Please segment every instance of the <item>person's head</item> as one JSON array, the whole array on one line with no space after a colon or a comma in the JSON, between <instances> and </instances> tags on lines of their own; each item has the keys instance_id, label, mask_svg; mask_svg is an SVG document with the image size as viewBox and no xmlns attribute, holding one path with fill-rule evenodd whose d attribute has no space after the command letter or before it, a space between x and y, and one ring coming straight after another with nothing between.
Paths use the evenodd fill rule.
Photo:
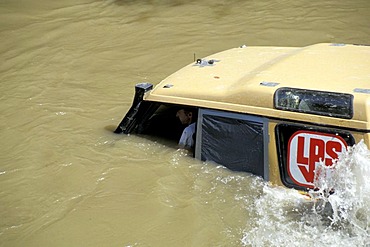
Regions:
<instances>
[{"instance_id":1,"label":"person's head","mask_svg":"<svg viewBox=\"0 0 370 247\"><path fill-rule=\"evenodd\" d=\"M182 108L183 109L178 110L176 114L176 118L177 116L182 124L186 124L188 125L192 123L194 118L193 113L190 109L186 109Z\"/></svg>"}]
</instances>

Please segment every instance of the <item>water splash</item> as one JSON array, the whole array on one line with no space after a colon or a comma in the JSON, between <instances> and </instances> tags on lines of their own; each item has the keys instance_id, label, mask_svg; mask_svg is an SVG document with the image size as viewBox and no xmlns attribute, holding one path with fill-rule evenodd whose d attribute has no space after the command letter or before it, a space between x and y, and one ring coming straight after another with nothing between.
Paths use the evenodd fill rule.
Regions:
<instances>
[{"instance_id":1,"label":"water splash","mask_svg":"<svg viewBox=\"0 0 370 247\"><path fill-rule=\"evenodd\" d=\"M247 209L254 212L255 218L247 223L241 243L245 246L370 246L370 171L370 152L362 141L356 145L352 147L331 167L319 166L317 170L318 175L315 179L315 186L320 189L310 191L311 200L303 196L297 190L273 186L266 184L260 197L255 200Z\"/></svg>"},{"instance_id":2,"label":"water splash","mask_svg":"<svg viewBox=\"0 0 370 247\"><path fill-rule=\"evenodd\" d=\"M370 184L369 180L370 176L370 152L364 142L360 141L357 145L350 147L346 153L344 153L334 165L330 167L320 164L317 170L314 185L319 189L310 193L315 202L314 211L317 213L325 213L329 207L332 214L328 216L331 227L346 230L349 235L358 239L366 245L370 245Z\"/></svg>"}]
</instances>

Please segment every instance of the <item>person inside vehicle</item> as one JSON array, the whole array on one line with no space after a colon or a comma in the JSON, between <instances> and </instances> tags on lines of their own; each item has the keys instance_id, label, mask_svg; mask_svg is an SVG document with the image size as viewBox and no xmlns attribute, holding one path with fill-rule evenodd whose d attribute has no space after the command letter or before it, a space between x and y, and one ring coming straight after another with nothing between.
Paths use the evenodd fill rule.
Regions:
<instances>
[{"instance_id":1,"label":"person inside vehicle","mask_svg":"<svg viewBox=\"0 0 370 247\"><path fill-rule=\"evenodd\" d=\"M181 108L181 109L177 111L176 116L180 121L183 125L187 125L183 131L178 144L180 148L191 150L194 148L195 140L196 120L196 114L195 109L189 108Z\"/></svg>"}]
</instances>

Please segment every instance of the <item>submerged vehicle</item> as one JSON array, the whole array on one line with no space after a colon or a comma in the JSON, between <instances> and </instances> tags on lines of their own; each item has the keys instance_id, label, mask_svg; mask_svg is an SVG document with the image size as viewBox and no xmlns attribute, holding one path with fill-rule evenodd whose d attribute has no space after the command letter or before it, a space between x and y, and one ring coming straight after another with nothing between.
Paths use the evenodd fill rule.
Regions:
<instances>
[{"instance_id":1,"label":"submerged vehicle","mask_svg":"<svg viewBox=\"0 0 370 247\"><path fill-rule=\"evenodd\" d=\"M116 129L115 133L134 133L178 140L184 128L176 117L176 112L185 107L196 107L197 115L194 154L195 158L205 161L212 161L235 171L247 172L260 176L274 184L305 191L314 187L315 170L320 162L330 167L342 152L362 140L369 146L370 142L370 47L363 45L335 44L324 43L301 47L255 47L243 46L224 51L195 61L166 78L154 87L149 83L140 83L135 86L136 91L132 106Z\"/></svg>"}]
</instances>

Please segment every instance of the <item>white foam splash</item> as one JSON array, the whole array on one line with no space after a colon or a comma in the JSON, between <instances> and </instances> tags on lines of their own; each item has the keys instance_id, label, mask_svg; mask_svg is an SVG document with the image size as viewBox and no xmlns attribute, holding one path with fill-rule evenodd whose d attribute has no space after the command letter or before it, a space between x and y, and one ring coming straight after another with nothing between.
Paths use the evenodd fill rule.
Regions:
<instances>
[{"instance_id":1,"label":"white foam splash","mask_svg":"<svg viewBox=\"0 0 370 247\"><path fill-rule=\"evenodd\" d=\"M336 163L330 168L322 166L317 169L317 175L315 185L319 190L311 191L312 200L307 200L295 190L275 187L265 184L262 195L248 208L256 217L246 224L243 237L241 241L244 246L370 246L370 152L362 141L342 155Z\"/></svg>"},{"instance_id":2,"label":"white foam splash","mask_svg":"<svg viewBox=\"0 0 370 247\"><path fill-rule=\"evenodd\" d=\"M322 164L318 167L314 184L319 190L309 192L316 203L314 209L318 213L323 212L326 204L330 204L332 215L328 216L331 222L331 226L339 228L346 228L348 232L351 236L363 237L364 243L370 245L370 156L370 152L364 142L360 141L357 145L350 147L346 153L342 154L332 167L328 167Z\"/></svg>"}]
</instances>

